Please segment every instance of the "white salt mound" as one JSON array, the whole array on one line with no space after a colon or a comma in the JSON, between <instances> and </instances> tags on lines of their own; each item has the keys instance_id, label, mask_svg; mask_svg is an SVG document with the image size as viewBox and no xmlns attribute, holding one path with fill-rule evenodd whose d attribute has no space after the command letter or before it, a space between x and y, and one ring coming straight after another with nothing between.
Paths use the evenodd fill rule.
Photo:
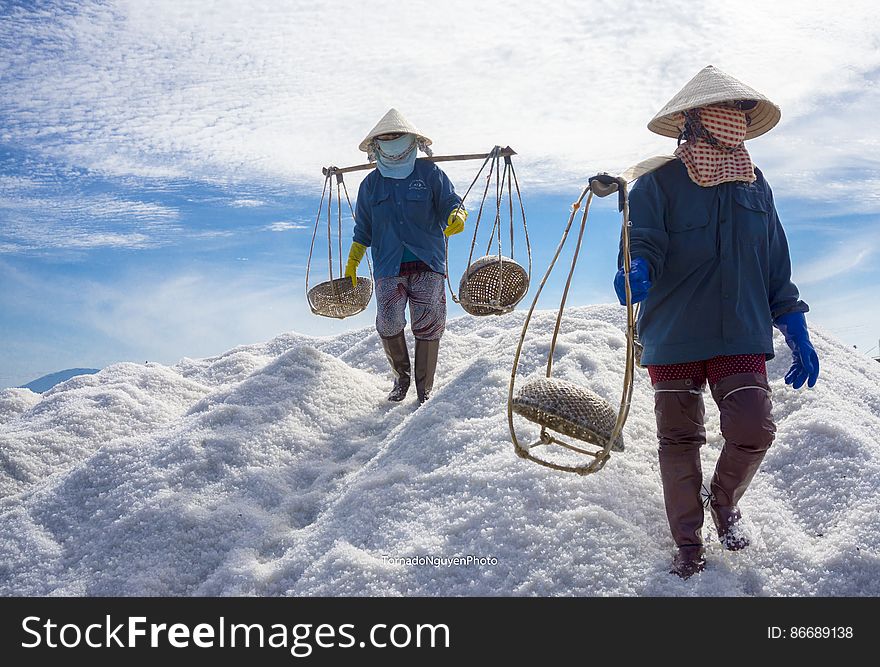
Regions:
<instances>
[{"instance_id":1,"label":"white salt mound","mask_svg":"<svg viewBox=\"0 0 880 667\"><path fill-rule=\"evenodd\" d=\"M633 405L624 433L628 450L614 455L604 470L587 478L556 472L516 458L509 438L506 405L510 367L524 317L520 311L504 317L453 319L443 340L435 394L418 410L414 392L400 405L384 400L391 383L384 354L372 328L319 339L289 333L262 345L242 346L214 358L182 361L175 366L119 364L57 386L42 396L21 390L0 391L0 595L511 595L880 596L880 469L880 366L814 328L812 335L823 369L816 388L793 390L782 382L791 358L780 336L776 341L777 357L768 364L778 435L742 504L753 546L737 554L721 550L707 514L708 569L686 582L667 573L672 550L657 468L652 394L646 372L637 369ZM557 347L554 375L585 385L617 406L621 389L625 339L623 309L605 304L570 310ZM526 344L518 382L543 372L555 313L539 311ZM722 444L716 408L706 394L709 441L702 454L707 483ZM407 564L400 558L474 556L493 560L465 565ZM517 427L524 435L535 430L517 417Z\"/></svg>"}]
</instances>

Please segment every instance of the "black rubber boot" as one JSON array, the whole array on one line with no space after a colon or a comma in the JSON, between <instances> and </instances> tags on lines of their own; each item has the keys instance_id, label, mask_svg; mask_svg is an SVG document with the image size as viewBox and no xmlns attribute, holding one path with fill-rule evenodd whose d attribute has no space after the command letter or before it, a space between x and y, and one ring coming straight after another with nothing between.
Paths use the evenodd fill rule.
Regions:
<instances>
[{"instance_id":1,"label":"black rubber boot","mask_svg":"<svg viewBox=\"0 0 880 667\"><path fill-rule=\"evenodd\" d=\"M678 548L673 560L672 567L669 573L674 574L683 579L687 579L705 569L704 547L701 545L686 545Z\"/></svg>"},{"instance_id":2,"label":"black rubber boot","mask_svg":"<svg viewBox=\"0 0 880 667\"><path fill-rule=\"evenodd\" d=\"M410 374L411 366L404 332L402 331L398 334L390 338L380 337L394 377L394 385L386 400L398 402L404 399L410 386L411 380Z\"/></svg>"},{"instance_id":3,"label":"black rubber boot","mask_svg":"<svg viewBox=\"0 0 880 667\"><path fill-rule=\"evenodd\" d=\"M437 364L439 348L439 340L428 340L416 339L415 352L415 381L419 403L422 404L430 398Z\"/></svg>"}]
</instances>

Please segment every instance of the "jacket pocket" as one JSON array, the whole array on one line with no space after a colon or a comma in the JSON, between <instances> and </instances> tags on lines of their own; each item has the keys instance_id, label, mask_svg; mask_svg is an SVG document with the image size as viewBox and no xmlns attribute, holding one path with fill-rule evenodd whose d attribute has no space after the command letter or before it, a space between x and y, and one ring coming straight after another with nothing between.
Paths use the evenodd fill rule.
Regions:
<instances>
[{"instance_id":1,"label":"jacket pocket","mask_svg":"<svg viewBox=\"0 0 880 667\"><path fill-rule=\"evenodd\" d=\"M748 245L762 245L767 243L768 237L769 213L769 203L762 192L738 186L734 191L734 202L733 212L736 237L741 244Z\"/></svg>"},{"instance_id":2,"label":"jacket pocket","mask_svg":"<svg viewBox=\"0 0 880 667\"><path fill-rule=\"evenodd\" d=\"M715 226L710 224L711 218L708 203L700 201L685 207L677 207L667 219L668 246L666 262L666 269L675 273L688 273L691 269L704 263L716 255L716 233Z\"/></svg>"},{"instance_id":3,"label":"jacket pocket","mask_svg":"<svg viewBox=\"0 0 880 667\"><path fill-rule=\"evenodd\" d=\"M374 229L392 223L394 214L393 207L393 202L390 197L390 193L386 191L375 195L371 203L371 210Z\"/></svg>"},{"instance_id":4,"label":"jacket pocket","mask_svg":"<svg viewBox=\"0 0 880 667\"><path fill-rule=\"evenodd\" d=\"M433 221L433 208L431 194L429 190L425 188L414 188L408 190L405 197L405 207L406 221L419 226L426 227L430 225Z\"/></svg>"}]
</instances>

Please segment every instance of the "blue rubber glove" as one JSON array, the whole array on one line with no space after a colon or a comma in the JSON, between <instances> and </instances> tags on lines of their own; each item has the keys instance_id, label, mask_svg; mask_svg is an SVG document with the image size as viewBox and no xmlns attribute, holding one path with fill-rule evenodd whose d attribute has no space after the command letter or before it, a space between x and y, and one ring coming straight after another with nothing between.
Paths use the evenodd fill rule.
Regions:
<instances>
[{"instance_id":1,"label":"blue rubber glove","mask_svg":"<svg viewBox=\"0 0 880 667\"><path fill-rule=\"evenodd\" d=\"M813 387L816 383L819 373L819 362L817 354L810 341L804 313L798 312L791 312L780 316L774 320L774 325L779 329L792 352L793 363L785 378L786 384L790 384L796 389L802 388L806 380L808 387Z\"/></svg>"},{"instance_id":2,"label":"blue rubber glove","mask_svg":"<svg viewBox=\"0 0 880 667\"><path fill-rule=\"evenodd\" d=\"M629 276L630 287L632 299L632 303L637 303L645 299L652 284L649 278L649 268L647 262L638 256L631 259L631 270ZM614 280L614 288L619 300L620 305L626 305L625 276L623 268L618 270Z\"/></svg>"}]
</instances>

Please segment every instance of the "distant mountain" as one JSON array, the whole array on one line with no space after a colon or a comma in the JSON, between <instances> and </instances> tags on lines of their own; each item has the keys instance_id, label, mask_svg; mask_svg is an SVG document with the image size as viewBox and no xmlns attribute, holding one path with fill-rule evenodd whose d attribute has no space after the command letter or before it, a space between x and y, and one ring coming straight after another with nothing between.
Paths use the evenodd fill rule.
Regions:
<instances>
[{"instance_id":1,"label":"distant mountain","mask_svg":"<svg viewBox=\"0 0 880 667\"><path fill-rule=\"evenodd\" d=\"M84 375L97 373L101 369L79 368L73 368L60 371L43 376L21 387L26 388L36 393L42 393L49 390L56 385L78 375Z\"/></svg>"}]
</instances>

